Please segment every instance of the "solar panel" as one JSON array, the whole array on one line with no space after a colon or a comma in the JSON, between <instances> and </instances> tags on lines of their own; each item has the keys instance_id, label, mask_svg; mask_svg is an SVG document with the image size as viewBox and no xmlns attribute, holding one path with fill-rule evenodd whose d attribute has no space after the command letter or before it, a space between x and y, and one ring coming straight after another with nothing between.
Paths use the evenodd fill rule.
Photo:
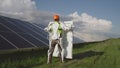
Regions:
<instances>
[{"instance_id":1,"label":"solar panel","mask_svg":"<svg viewBox=\"0 0 120 68\"><path fill-rule=\"evenodd\" d=\"M12 32L10 30L6 28L2 25L1 24L0 22L0 32Z\"/></svg>"},{"instance_id":2,"label":"solar panel","mask_svg":"<svg viewBox=\"0 0 120 68\"><path fill-rule=\"evenodd\" d=\"M15 47L11 44L5 39L4 40L3 36L0 35L0 50L9 49L16 49L16 47Z\"/></svg>"},{"instance_id":3,"label":"solar panel","mask_svg":"<svg viewBox=\"0 0 120 68\"><path fill-rule=\"evenodd\" d=\"M44 28L35 24L32 24L28 22L19 20L6 17L2 16L0 16L0 50L7 49L12 49L17 48L15 49L24 48L37 47L48 46L48 44L47 33L42 29Z\"/></svg>"},{"instance_id":4,"label":"solar panel","mask_svg":"<svg viewBox=\"0 0 120 68\"><path fill-rule=\"evenodd\" d=\"M43 42L46 43L48 43L48 41L47 37L46 37L42 35L41 36L41 32L37 32L37 31L32 28L34 27L31 27L27 24L19 23L19 25L22 25L26 30L29 34L33 34L31 35L37 38ZM43 32L43 31L42 30L42 32Z\"/></svg>"},{"instance_id":5,"label":"solar panel","mask_svg":"<svg viewBox=\"0 0 120 68\"><path fill-rule=\"evenodd\" d=\"M44 41L48 39L45 36L42 35L42 33L43 31L39 32L36 29L34 29L34 27L32 27L29 25L25 23L27 25L25 25L21 23L19 23L21 24L30 30L31 30L33 35L35 35L36 37L42 37L42 39L44 39ZM31 32L30 32L31 33Z\"/></svg>"},{"instance_id":6,"label":"solar panel","mask_svg":"<svg viewBox=\"0 0 120 68\"><path fill-rule=\"evenodd\" d=\"M23 31L22 31L17 27L12 24L8 21L4 20L5 19L0 18L0 22L3 22L0 24L2 24L16 32L20 32L23 33Z\"/></svg>"},{"instance_id":7,"label":"solar panel","mask_svg":"<svg viewBox=\"0 0 120 68\"><path fill-rule=\"evenodd\" d=\"M27 23L31 28L32 29L41 34L41 36L42 36L46 37L47 35L46 31L45 33L42 27L41 29L40 27L36 25L31 23ZM39 28L39 29L38 30L38 28Z\"/></svg>"},{"instance_id":8,"label":"solar panel","mask_svg":"<svg viewBox=\"0 0 120 68\"><path fill-rule=\"evenodd\" d=\"M42 44L44 43L40 41L34 37L30 36L32 35L26 34L19 34L21 35L25 38L27 39L32 43L39 47L42 46L46 45L44 44Z\"/></svg>"},{"instance_id":9,"label":"solar panel","mask_svg":"<svg viewBox=\"0 0 120 68\"><path fill-rule=\"evenodd\" d=\"M34 47L33 46L33 45L29 43L17 35L13 33L1 33L1 35L5 37L5 38L11 42L19 48Z\"/></svg>"}]
</instances>

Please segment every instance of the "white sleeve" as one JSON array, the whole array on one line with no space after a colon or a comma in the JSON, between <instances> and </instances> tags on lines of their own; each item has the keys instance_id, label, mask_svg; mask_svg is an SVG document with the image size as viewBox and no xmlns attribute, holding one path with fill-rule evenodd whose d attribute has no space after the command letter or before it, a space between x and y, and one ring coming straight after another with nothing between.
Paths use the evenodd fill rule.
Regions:
<instances>
[{"instance_id":1,"label":"white sleeve","mask_svg":"<svg viewBox=\"0 0 120 68\"><path fill-rule=\"evenodd\" d=\"M49 22L48 26L45 28L43 29L48 32L49 32L51 28L51 24L54 22Z\"/></svg>"}]
</instances>

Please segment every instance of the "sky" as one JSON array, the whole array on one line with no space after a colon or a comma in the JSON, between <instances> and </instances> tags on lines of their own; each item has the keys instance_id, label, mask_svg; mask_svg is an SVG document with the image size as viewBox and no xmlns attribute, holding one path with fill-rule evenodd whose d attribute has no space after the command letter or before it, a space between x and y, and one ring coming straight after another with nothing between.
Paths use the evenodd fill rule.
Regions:
<instances>
[{"instance_id":1,"label":"sky","mask_svg":"<svg viewBox=\"0 0 120 68\"><path fill-rule=\"evenodd\" d=\"M86 13L97 18L109 20L112 22L112 26L111 33L118 33L119 36L120 32L120 26L119 28L120 24L120 12L119 14L120 10L120 6L119 8L120 4L120 0L113 0L115 1L111 0L75 0L77 1L71 0L59 0L61 1L55 0L50 0L52 1L44 0L45 1L41 0L35 0L38 7L36 7L40 10L51 12L56 12L61 14L66 15L76 12L80 13L78 14Z\"/></svg>"},{"instance_id":2,"label":"sky","mask_svg":"<svg viewBox=\"0 0 120 68\"><path fill-rule=\"evenodd\" d=\"M35 0L36 2L37 8L40 10L51 12L61 13L60 14L66 15L70 14L74 12L78 12L79 14L84 13L86 13L98 18L106 19L112 21L113 27L114 29L112 30L118 32L116 31L120 30L119 25L120 27L120 12L119 14L120 10L120 6L119 8L120 4L120 0L113 0L115 1L111 0L75 0L77 1L73 0L59 0L61 1L55 0L49 0L51 1L45 0Z\"/></svg>"},{"instance_id":3,"label":"sky","mask_svg":"<svg viewBox=\"0 0 120 68\"><path fill-rule=\"evenodd\" d=\"M120 9L120 0L84 0L48 0L0 0L0 15L8 16L9 17L16 18L22 20L28 21L32 23L37 23L42 24L46 26L51 20L52 22L52 17L55 13L56 14L60 15L61 19L59 19L63 22L64 21L73 21L74 27L74 37L76 38L75 40L79 42L81 40L86 42L93 41L98 41L107 39L113 37L113 38L120 37L120 18L120 13L119 15Z\"/></svg>"}]
</instances>

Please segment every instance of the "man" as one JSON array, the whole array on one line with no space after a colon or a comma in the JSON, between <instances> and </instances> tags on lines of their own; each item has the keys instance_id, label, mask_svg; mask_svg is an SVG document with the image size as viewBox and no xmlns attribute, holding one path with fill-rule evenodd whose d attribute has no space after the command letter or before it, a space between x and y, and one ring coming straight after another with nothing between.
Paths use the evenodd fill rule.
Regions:
<instances>
[{"instance_id":1,"label":"man","mask_svg":"<svg viewBox=\"0 0 120 68\"><path fill-rule=\"evenodd\" d=\"M64 62L64 50L61 42L62 38L62 36L63 30L67 30L63 24L59 22L60 19L58 15L54 15L53 17L54 21L55 22L49 23L48 27L47 27L44 29L50 33L50 38L49 36L50 40L49 45L50 43L49 47L48 54L48 61L47 62L48 64L52 62L52 56L56 45L58 45L59 52L60 62Z\"/></svg>"}]
</instances>

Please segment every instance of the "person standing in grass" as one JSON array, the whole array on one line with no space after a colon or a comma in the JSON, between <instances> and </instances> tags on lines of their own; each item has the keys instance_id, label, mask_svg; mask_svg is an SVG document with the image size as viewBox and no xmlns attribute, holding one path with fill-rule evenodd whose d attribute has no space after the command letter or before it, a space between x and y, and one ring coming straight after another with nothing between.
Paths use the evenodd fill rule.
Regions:
<instances>
[{"instance_id":1,"label":"person standing in grass","mask_svg":"<svg viewBox=\"0 0 120 68\"><path fill-rule=\"evenodd\" d=\"M64 24L59 21L60 19L59 15L55 15L53 16L54 22L50 23L49 22L48 28L47 26L44 30L48 31L50 34L50 40L49 44L48 57L47 63L50 64L48 63L52 63L52 56L56 45L58 45L59 52L60 62L64 62L64 49L61 42L62 38L63 30L67 30L65 26L66 25L62 25Z\"/></svg>"}]
</instances>

